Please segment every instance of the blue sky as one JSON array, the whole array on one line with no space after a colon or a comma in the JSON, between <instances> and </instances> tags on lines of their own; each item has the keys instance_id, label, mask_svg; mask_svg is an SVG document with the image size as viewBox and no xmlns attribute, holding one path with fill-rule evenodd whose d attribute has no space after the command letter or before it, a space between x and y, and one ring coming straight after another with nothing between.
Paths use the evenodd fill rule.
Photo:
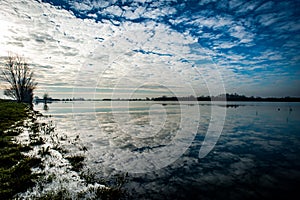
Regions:
<instances>
[{"instance_id":1,"label":"blue sky","mask_svg":"<svg viewBox=\"0 0 300 200\"><path fill-rule=\"evenodd\" d=\"M53 96L63 96L74 95L74 87L76 96L103 97L100 92L106 90L114 91L113 97L119 97L120 90L128 91L127 97L138 96L144 92L146 96L166 94L184 95L188 94L199 95L216 94L224 92L258 96L300 96L300 45L300 1L244 1L240 0L226 1L205 0L201 1L121 0L102 1L92 0L47 0L39 1L29 0L21 2L4 0L0 4L0 24L4 29L0 34L1 43L0 52L2 59L10 51L23 55L35 69L39 86L37 95L47 92Z\"/></svg>"}]
</instances>

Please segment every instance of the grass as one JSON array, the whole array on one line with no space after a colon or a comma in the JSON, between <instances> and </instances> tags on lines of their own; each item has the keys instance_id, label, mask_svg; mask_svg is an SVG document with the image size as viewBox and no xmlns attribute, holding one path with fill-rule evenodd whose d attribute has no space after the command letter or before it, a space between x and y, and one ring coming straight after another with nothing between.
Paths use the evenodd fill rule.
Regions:
<instances>
[{"instance_id":1,"label":"grass","mask_svg":"<svg viewBox=\"0 0 300 200\"><path fill-rule=\"evenodd\" d=\"M83 192L77 194L78 199L85 196L88 197L90 192L94 195L94 199L100 199L113 200L122 198L125 194L122 187L126 180L125 176L116 177L115 181L107 181L97 180L93 174L85 174L80 172L84 166L85 157L81 154L67 155L67 150L61 146L61 141L67 140L67 137L60 138L54 130L55 129L52 123L41 123L37 122L38 113L30 109L28 105L16 102L1 100L0 98L0 199L12 199L16 198L18 193L24 192L31 188L40 180L42 174L33 174L31 168L36 167L43 168L42 158L46 156L51 156L51 150L56 150L60 152L64 158L68 160L71 166L73 171L77 172L87 183L95 184L101 182L105 183L109 187L99 188L89 188L92 190ZM36 199L71 199L68 193L68 189L61 187L47 193ZM50 146L40 146L37 157L26 156L23 152L27 152L33 149L33 147L45 144L46 140L42 137L46 135L50 136L51 142L54 146L50 148ZM24 129L29 130L29 144L27 145L17 143L14 138L24 131ZM82 151L87 151L86 146L79 150ZM32 123L27 123L29 121Z\"/></svg>"},{"instance_id":2,"label":"grass","mask_svg":"<svg viewBox=\"0 0 300 200\"><path fill-rule=\"evenodd\" d=\"M84 164L83 162L85 158L83 155L76 155L72 156L69 156L65 158L70 162L70 163L72 167L73 170L77 172L78 172L83 168Z\"/></svg>"},{"instance_id":3,"label":"grass","mask_svg":"<svg viewBox=\"0 0 300 200\"><path fill-rule=\"evenodd\" d=\"M20 103L12 102L10 101L0 100L0 135L3 135L5 131L11 127L11 126L16 125L23 122L21 121L25 119L28 117L28 112L29 108L28 105Z\"/></svg>"},{"instance_id":4,"label":"grass","mask_svg":"<svg viewBox=\"0 0 300 200\"><path fill-rule=\"evenodd\" d=\"M106 185L108 187L100 188L102 187L95 188L91 188L91 193L95 193L95 195L94 199L113 200L126 199L130 199L129 194L127 191L125 191L123 187L126 182L128 182L128 173L124 174L119 174L112 177L109 180L96 178L96 174L93 173L89 170L85 172L80 173L80 176L85 180L87 184L93 184L97 183L102 185ZM84 197L84 194L80 194L83 195Z\"/></svg>"},{"instance_id":5,"label":"grass","mask_svg":"<svg viewBox=\"0 0 300 200\"><path fill-rule=\"evenodd\" d=\"M36 166L40 164L41 160L40 159L23 155L22 152L30 151L31 147L22 145L14 142L13 137L21 133L22 129L18 128L29 115L29 107L25 104L18 103L9 101L0 100L0 199L12 199L15 194L26 191L30 187L34 186L34 180L36 175L32 175L31 168Z\"/></svg>"}]
</instances>

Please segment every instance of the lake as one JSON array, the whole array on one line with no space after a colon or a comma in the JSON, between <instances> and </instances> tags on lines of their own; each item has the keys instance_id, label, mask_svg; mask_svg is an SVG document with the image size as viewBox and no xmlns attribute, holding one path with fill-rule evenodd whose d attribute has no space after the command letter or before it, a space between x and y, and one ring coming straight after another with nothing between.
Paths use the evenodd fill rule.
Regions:
<instances>
[{"instance_id":1,"label":"lake","mask_svg":"<svg viewBox=\"0 0 300 200\"><path fill-rule=\"evenodd\" d=\"M49 104L46 112L43 104L35 105L35 109L46 115L50 115L56 126L57 132L64 134L71 138L79 137L81 145L87 148L86 157L87 168L102 177L107 177L121 173L129 173L128 181L125 185L131 199L271 199L275 197L286 198L297 191L300 184L300 103L240 102L214 102L171 102L135 101L129 102L121 101L75 102L56 102Z\"/></svg>"}]
</instances>

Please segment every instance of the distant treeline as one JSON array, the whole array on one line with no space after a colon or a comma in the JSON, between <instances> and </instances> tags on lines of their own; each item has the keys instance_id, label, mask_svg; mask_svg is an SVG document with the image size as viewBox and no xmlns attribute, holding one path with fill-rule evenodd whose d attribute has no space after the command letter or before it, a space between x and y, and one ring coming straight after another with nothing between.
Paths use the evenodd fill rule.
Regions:
<instances>
[{"instance_id":1,"label":"distant treeline","mask_svg":"<svg viewBox=\"0 0 300 200\"><path fill-rule=\"evenodd\" d=\"M70 101L239 101L270 102L300 102L300 97L279 97L281 98L269 97L264 98L262 97L248 97L244 95L240 95L235 93L233 94L224 94L216 96L203 96L195 97L191 95L192 96L182 97L168 97L166 96L149 98L149 97L144 98L124 99L90 99L78 98L54 99L50 97L46 99L41 99L36 97L34 100L37 103L50 103L56 101L65 101L63 102Z\"/></svg>"},{"instance_id":2,"label":"distant treeline","mask_svg":"<svg viewBox=\"0 0 300 200\"><path fill-rule=\"evenodd\" d=\"M279 97L281 98L269 97L264 98L262 97L253 97L255 96L248 97L244 95L240 95L235 93L236 94L224 94L216 96L204 96L196 97L192 96L186 97L168 97L164 96L155 98L153 98L150 100L157 101L247 101L266 102L300 102L300 98L298 97Z\"/></svg>"}]
</instances>

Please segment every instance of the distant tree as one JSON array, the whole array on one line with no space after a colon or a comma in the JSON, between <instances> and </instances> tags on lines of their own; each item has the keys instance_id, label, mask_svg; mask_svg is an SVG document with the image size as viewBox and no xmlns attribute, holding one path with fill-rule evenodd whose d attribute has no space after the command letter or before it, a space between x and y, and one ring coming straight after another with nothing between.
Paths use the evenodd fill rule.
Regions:
<instances>
[{"instance_id":1,"label":"distant tree","mask_svg":"<svg viewBox=\"0 0 300 200\"><path fill-rule=\"evenodd\" d=\"M49 97L48 93L44 93L43 98L45 103L47 103L47 101L49 98Z\"/></svg>"},{"instance_id":2,"label":"distant tree","mask_svg":"<svg viewBox=\"0 0 300 200\"><path fill-rule=\"evenodd\" d=\"M34 81L33 77L34 75L23 58L17 55L15 56L8 55L6 62L3 69L2 70L2 74L1 79L8 83L9 87L4 91L4 95L14 98L17 102L21 102L32 103L33 97L33 91L36 87L37 83Z\"/></svg>"}]
</instances>

